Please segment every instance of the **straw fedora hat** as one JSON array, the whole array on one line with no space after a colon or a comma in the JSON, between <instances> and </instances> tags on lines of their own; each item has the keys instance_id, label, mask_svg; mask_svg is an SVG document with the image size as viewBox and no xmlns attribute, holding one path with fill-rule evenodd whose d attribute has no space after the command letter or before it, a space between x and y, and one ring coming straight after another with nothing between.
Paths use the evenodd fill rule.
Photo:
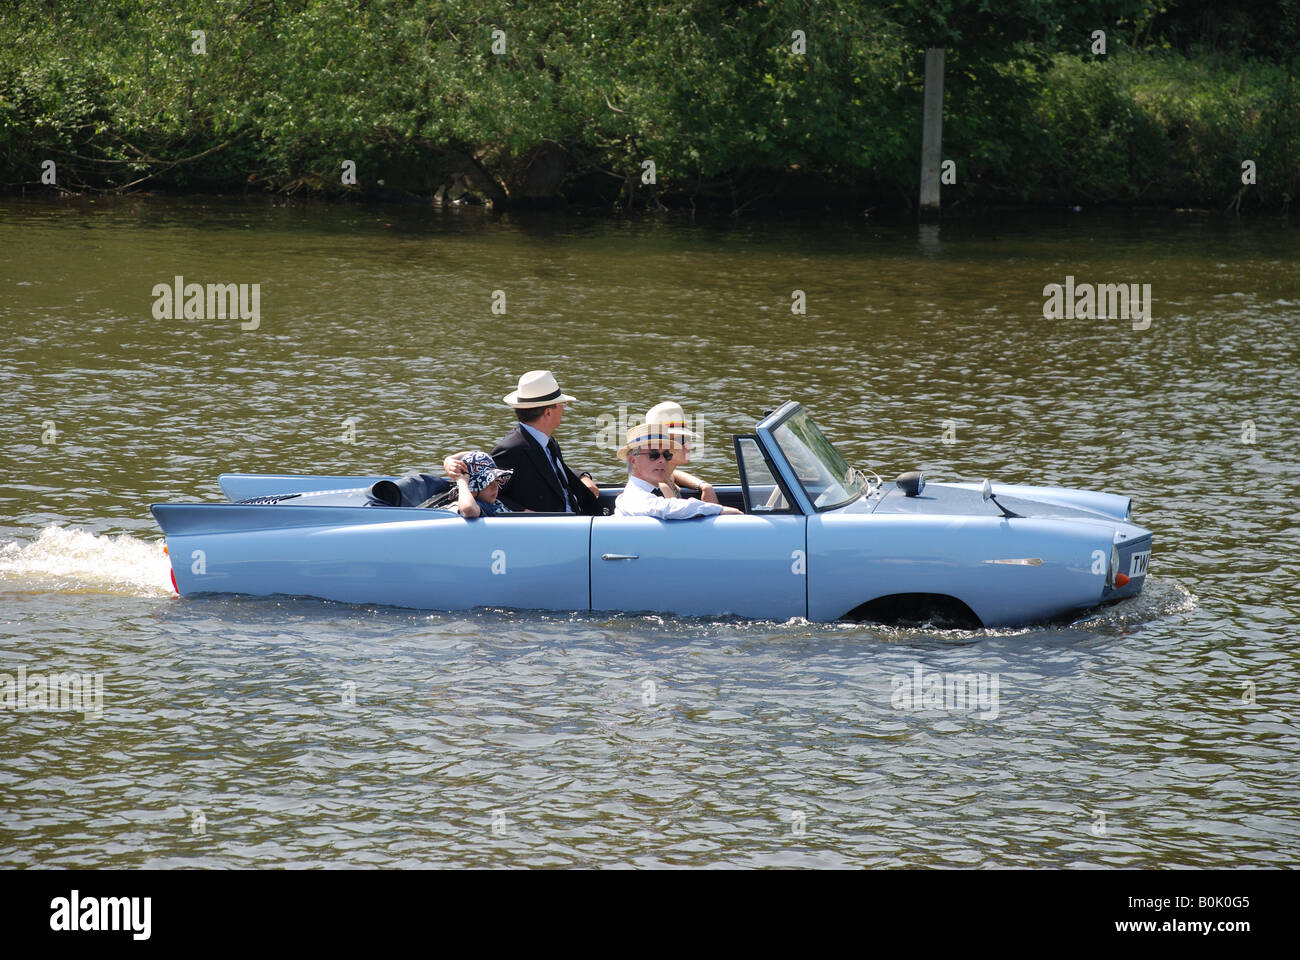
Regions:
<instances>
[{"instance_id":1,"label":"straw fedora hat","mask_svg":"<svg viewBox=\"0 0 1300 960\"><path fill-rule=\"evenodd\" d=\"M656 424L666 428L668 432L674 435L694 440L699 439L697 434L687 429L685 415L682 407L675 402L667 401L656 405L647 412L645 420L646 424Z\"/></svg>"},{"instance_id":2,"label":"straw fedora hat","mask_svg":"<svg viewBox=\"0 0 1300 960\"><path fill-rule=\"evenodd\" d=\"M628 428L626 437L627 441L617 452L617 458L622 461L626 460L631 450L643 448L678 452L682 449L676 437L665 430L658 424L642 424Z\"/></svg>"},{"instance_id":3,"label":"straw fedora hat","mask_svg":"<svg viewBox=\"0 0 1300 960\"><path fill-rule=\"evenodd\" d=\"M574 398L562 393L552 372L548 370L529 371L519 378L517 390L507 395L503 400L507 405L519 409L547 406L552 404L574 402Z\"/></svg>"}]
</instances>

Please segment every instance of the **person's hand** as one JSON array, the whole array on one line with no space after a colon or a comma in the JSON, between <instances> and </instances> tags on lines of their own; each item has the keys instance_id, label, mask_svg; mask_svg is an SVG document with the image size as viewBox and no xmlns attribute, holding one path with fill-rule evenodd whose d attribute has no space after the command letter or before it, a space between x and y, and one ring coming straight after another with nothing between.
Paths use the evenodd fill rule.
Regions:
<instances>
[{"instance_id":1,"label":"person's hand","mask_svg":"<svg viewBox=\"0 0 1300 960\"><path fill-rule=\"evenodd\" d=\"M593 495L600 497L600 491L598 486L591 477L581 477L581 481Z\"/></svg>"},{"instance_id":2,"label":"person's hand","mask_svg":"<svg viewBox=\"0 0 1300 960\"><path fill-rule=\"evenodd\" d=\"M743 511L733 507L728 506L724 506L720 515L743 515Z\"/></svg>"},{"instance_id":3,"label":"person's hand","mask_svg":"<svg viewBox=\"0 0 1300 960\"><path fill-rule=\"evenodd\" d=\"M714 491L713 486L706 482L702 482L699 487L699 496L702 501L712 503L719 503L718 497Z\"/></svg>"},{"instance_id":4,"label":"person's hand","mask_svg":"<svg viewBox=\"0 0 1300 960\"><path fill-rule=\"evenodd\" d=\"M463 461L449 456L444 459L443 464L444 473L450 478L455 479L462 476L468 476L468 469Z\"/></svg>"}]
</instances>

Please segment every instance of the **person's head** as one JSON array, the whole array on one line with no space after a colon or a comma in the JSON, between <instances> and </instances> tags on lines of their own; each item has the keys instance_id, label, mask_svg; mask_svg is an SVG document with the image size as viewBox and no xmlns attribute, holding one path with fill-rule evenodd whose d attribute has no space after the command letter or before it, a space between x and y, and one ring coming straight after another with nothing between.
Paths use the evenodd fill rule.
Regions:
<instances>
[{"instance_id":1,"label":"person's head","mask_svg":"<svg viewBox=\"0 0 1300 960\"><path fill-rule=\"evenodd\" d=\"M512 470L499 469L489 454L479 451L474 451L466 456L464 461L468 472L467 482L471 491L477 499L491 503L496 502L501 488L508 483L513 474Z\"/></svg>"},{"instance_id":2,"label":"person's head","mask_svg":"<svg viewBox=\"0 0 1300 960\"><path fill-rule=\"evenodd\" d=\"M514 409L519 420L549 436L562 420L564 404L575 401L573 397L566 395L560 390L553 374L547 369L527 372L519 378L517 390L506 396L503 401Z\"/></svg>"},{"instance_id":3,"label":"person's head","mask_svg":"<svg viewBox=\"0 0 1300 960\"><path fill-rule=\"evenodd\" d=\"M663 430L676 438L681 447L681 452L673 459L676 465L688 463L690 459L690 442L698 438L697 434L686 428L686 418L682 407L674 401L664 401L647 412L645 423L660 426Z\"/></svg>"},{"instance_id":4,"label":"person's head","mask_svg":"<svg viewBox=\"0 0 1300 960\"><path fill-rule=\"evenodd\" d=\"M629 428L625 445L619 449L618 456L628 464L629 474L655 486L671 477L677 457L681 449L676 437L664 432L656 425L643 424Z\"/></svg>"},{"instance_id":5,"label":"person's head","mask_svg":"<svg viewBox=\"0 0 1300 960\"><path fill-rule=\"evenodd\" d=\"M516 408L516 413L518 420L531 426L550 436L554 430L562 421L564 404L558 403L544 406L523 408Z\"/></svg>"}]
</instances>

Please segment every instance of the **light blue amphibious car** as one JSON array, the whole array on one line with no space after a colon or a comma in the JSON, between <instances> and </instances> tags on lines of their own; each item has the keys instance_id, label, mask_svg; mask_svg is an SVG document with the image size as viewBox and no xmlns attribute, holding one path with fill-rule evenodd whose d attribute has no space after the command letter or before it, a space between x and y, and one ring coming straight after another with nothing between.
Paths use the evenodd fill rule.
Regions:
<instances>
[{"instance_id":1,"label":"light blue amphibious car","mask_svg":"<svg viewBox=\"0 0 1300 960\"><path fill-rule=\"evenodd\" d=\"M1150 558L1151 532L1130 522L1130 500L1123 496L1065 488L969 483L929 483L913 472L890 484L848 466L802 406L790 401L758 422L753 433L733 437L740 483L715 488L721 502L741 508L746 515L669 521L640 517L515 514L466 520L447 510L381 505L375 490L400 478L227 474L219 479L231 504L154 504L151 509L166 536L179 594L306 595L338 601L445 610L475 607L639 612L774 619L916 621L995 627L1059 618L1141 592ZM611 512L620 487L602 487L602 504Z\"/></svg>"}]
</instances>

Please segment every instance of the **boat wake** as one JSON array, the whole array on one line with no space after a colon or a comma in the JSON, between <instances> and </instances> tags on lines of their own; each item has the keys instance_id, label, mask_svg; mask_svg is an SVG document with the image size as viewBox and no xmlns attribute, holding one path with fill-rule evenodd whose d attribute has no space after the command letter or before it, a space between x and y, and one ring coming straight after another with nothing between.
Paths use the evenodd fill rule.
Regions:
<instances>
[{"instance_id":1,"label":"boat wake","mask_svg":"<svg viewBox=\"0 0 1300 960\"><path fill-rule=\"evenodd\" d=\"M170 580L170 565L161 540L143 540L127 534L112 536L53 525L44 528L32 542L8 541L0 545L0 587L12 591L75 593L103 593L127 596L152 597L174 595Z\"/></svg>"},{"instance_id":2,"label":"boat wake","mask_svg":"<svg viewBox=\"0 0 1300 960\"><path fill-rule=\"evenodd\" d=\"M1113 627L1125 628L1168 616L1190 612L1196 609L1198 604L1196 596L1185 587L1175 581L1165 580L1148 575L1142 593L1093 611L1087 615L1070 623L1070 627L1092 629Z\"/></svg>"}]
</instances>

